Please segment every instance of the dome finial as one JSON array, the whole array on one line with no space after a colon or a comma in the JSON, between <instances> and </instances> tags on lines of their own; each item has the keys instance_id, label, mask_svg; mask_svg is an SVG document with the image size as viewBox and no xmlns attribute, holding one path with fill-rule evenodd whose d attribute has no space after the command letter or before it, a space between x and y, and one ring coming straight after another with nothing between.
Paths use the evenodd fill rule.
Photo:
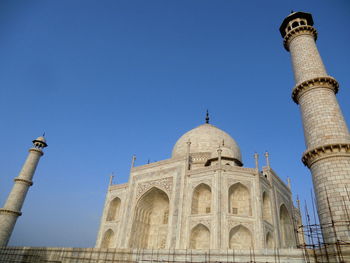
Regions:
<instances>
[{"instance_id":1,"label":"dome finial","mask_svg":"<svg viewBox=\"0 0 350 263\"><path fill-rule=\"evenodd\" d=\"M206 114L206 118L205 119L207 124L209 124L209 113L207 109Z\"/></svg>"}]
</instances>

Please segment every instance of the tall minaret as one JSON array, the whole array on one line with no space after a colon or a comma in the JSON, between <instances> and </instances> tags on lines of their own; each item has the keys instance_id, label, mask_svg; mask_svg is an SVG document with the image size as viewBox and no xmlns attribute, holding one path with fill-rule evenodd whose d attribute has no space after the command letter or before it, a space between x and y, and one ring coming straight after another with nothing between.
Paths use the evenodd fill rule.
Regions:
<instances>
[{"instance_id":1,"label":"tall minaret","mask_svg":"<svg viewBox=\"0 0 350 263\"><path fill-rule=\"evenodd\" d=\"M0 246L6 246L9 240L15 225L17 218L22 214L21 211L26 195L30 186L33 184L32 179L38 163L41 156L44 154L42 150L43 148L47 147L46 141L44 137L39 137L33 141L33 147L29 149L29 153L27 159L24 164L18 176L14 180L15 182L11 192L4 206L0 211Z\"/></svg>"},{"instance_id":2,"label":"tall minaret","mask_svg":"<svg viewBox=\"0 0 350 263\"><path fill-rule=\"evenodd\" d=\"M350 137L348 129L335 95L339 86L336 80L328 75L316 46L317 32L313 25L312 14L300 12L294 12L285 18L280 28L280 32L284 40L284 48L290 52L296 85L292 92L292 97L295 102L300 105L306 146L307 148L302 157L303 163L311 170L316 198L320 222L323 227L323 234L325 242L350 241L350 233L347 228L344 221L348 219L346 214L350 207L350 202L347 197L347 189L350 189ZM345 196L347 201L342 201Z\"/></svg>"}]
</instances>

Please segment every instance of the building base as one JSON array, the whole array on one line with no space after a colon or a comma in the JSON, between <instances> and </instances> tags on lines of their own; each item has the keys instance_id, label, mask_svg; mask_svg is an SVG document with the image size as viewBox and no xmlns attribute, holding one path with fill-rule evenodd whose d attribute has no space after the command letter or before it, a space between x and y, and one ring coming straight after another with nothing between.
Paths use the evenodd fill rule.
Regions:
<instances>
[{"instance_id":1,"label":"building base","mask_svg":"<svg viewBox=\"0 0 350 263\"><path fill-rule=\"evenodd\" d=\"M228 262L254 262L275 263L328 262L350 262L350 248L344 249L342 255L344 261L339 261L336 254L328 253L329 260L322 259L321 253L317 252L318 258L314 258L314 251L307 251L303 249L274 249L252 250L234 250L230 249L226 250L167 250L135 249L111 249L89 248L63 248L41 247L2 247L0 250L0 262L25 262L29 263L40 262L71 263L75 262L88 263L121 262L129 263L134 262L142 263L151 262L157 263L164 262L199 262Z\"/></svg>"}]
</instances>

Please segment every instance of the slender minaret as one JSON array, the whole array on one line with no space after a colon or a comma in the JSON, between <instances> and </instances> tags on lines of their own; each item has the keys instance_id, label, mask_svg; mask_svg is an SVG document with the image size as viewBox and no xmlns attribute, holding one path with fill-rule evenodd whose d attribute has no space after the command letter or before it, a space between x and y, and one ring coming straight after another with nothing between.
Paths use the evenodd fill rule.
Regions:
<instances>
[{"instance_id":1,"label":"slender minaret","mask_svg":"<svg viewBox=\"0 0 350 263\"><path fill-rule=\"evenodd\" d=\"M313 25L312 14L300 12L294 12L285 18L280 28L280 32L284 40L284 48L290 52L296 85L292 92L292 97L295 102L300 105L306 146L307 148L302 157L303 163L311 170L317 203L317 207L320 221L323 227L323 234L325 242L350 241L350 234L344 221L348 220L346 213L350 205L349 199L344 204L342 197L347 196L346 187L350 190L350 137L348 129L335 95L339 86L336 80L328 75L316 46L317 32Z\"/></svg>"},{"instance_id":2,"label":"slender minaret","mask_svg":"<svg viewBox=\"0 0 350 263\"><path fill-rule=\"evenodd\" d=\"M0 211L0 246L6 246L9 240L15 225L17 218L22 215L21 211L26 195L30 186L33 184L32 179L36 168L39 161L40 157L44 154L42 150L43 148L47 147L47 145L44 137L39 137L33 141L33 147L29 149L29 153L27 159L24 164L18 176L14 180L14 185L3 208Z\"/></svg>"}]
</instances>

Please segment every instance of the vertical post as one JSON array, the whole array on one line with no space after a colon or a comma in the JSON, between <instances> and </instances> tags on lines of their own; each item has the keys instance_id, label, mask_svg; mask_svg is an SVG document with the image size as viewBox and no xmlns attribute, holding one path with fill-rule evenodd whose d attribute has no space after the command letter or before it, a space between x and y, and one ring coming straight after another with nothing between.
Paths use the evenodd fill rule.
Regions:
<instances>
[{"instance_id":1,"label":"vertical post","mask_svg":"<svg viewBox=\"0 0 350 263\"><path fill-rule=\"evenodd\" d=\"M291 181L290 177L287 177L287 182L289 190L291 190Z\"/></svg>"},{"instance_id":2,"label":"vertical post","mask_svg":"<svg viewBox=\"0 0 350 263\"><path fill-rule=\"evenodd\" d=\"M132 156L131 169L134 167L136 159L136 155L134 155Z\"/></svg>"},{"instance_id":3,"label":"vertical post","mask_svg":"<svg viewBox=\"0 0 350 263\"><path fill-rule=\"evenodd\" d=\"M258 161L259 157L258 153L255 152L254 154L255 166L256 170L259 171L259 159Z\"/></svg>"},{"instance_id":4,"label":"vertical post","mask_svg":"<svg viewBox=\"0 0 350 263\"><path fill-rule=\"evenodd\" d=\"M110 176L109 185L110 187L113 183L113 181L114 177L113 172Z\"/></svg>"},{"instance_id":5,"label":"vertical post","mask_svg":"<svg viewBox=\"0 0 350 263\"><path fill-rule=\"evenodd\" d=\"M14 180L14 185L5 203L4 207L0 209L0 246L7 246L8 242L10 238L18 217L22 215L21 210L25 200L29 187L33 185L32 179L41 156L44 154L42 150L43 148L47 147L47 145L44 137L39 137L35 140L33 140L33 147L29 149L29 153L27 158L18 176Z\"/></svg>"},{"instance_id":6,"label":"vertical post","mask_svg":"<svg viewBox=\"0 0 350 263\"><path fill-rule=\"evenodd\" d=\"M218 157L218 163L217 182L217 205L216 209L217 213L217 235L216 239L217 243L217 248L219 249L223 248L220 246L222 246L221 241L223 234L221 227L222 224L221 219L222 221L221 210L221 196L222 182L221 184L222 176L222 155L221 157L222 150L219 145L219 148L217 149Z\"/></svg>"},{"instance_id":7,"label":"vertical post","mask_svg":"<svg viewBox=\"0 0 350 263\"><path fill-rule=\"evenodd\" d=\"M256 171L256 181L257 187L255 188L257 192L256 193L257 202L258 204L262 204L261 185L261 181L259 169L259 165L258 160L259 156L256 152L254 155ZM260 218L259 223L260 221L257 231L260 233L256 236L260 236L260 240L258 242L258 247L264 247L264 242L265 236L264 238L263 218L262 207L260 206L257 207L257 212L258 218ZM253 240L252 243L253 241L255 247L256 243L255 244Z\"/></svg>"},{"instance_id":8,"label":"vertical post","mask_svg":"<svg viewBox=\"0 0 350 263\"><path fill-rule=\"evenodd\" d=\"M270 168L270 162L269 158L269 154L266 150L265 155L266 161L266 165L268 168L269 170Z\"/></svg>"},{"instance_id":9,"label":"vertical post","mask_svg":"<svg viewBox=\"0 0 350 263\"><path fill-rule=\"evenodd\" d=\"M186 157L187 155L186 162L186 170L190 170L191 168L191 161L190 150L191 142L189 139L187 142L187 153Z\"/></svg>"}]
</instances>

